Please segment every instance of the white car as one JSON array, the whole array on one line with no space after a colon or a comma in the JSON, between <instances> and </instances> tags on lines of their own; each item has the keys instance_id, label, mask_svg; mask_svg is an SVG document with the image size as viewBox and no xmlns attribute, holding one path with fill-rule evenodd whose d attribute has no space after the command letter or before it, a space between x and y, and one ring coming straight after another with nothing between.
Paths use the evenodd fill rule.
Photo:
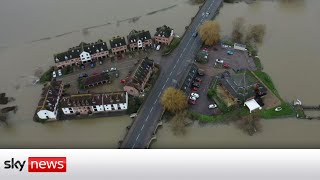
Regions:
<instances>
[{"instance_id":1,"label":"white car","mask_svg":"<svg viewBox=\"0 0 320 180\"><path fill-rule=\"evenodd\" d=\"M118 69L113 67L109 70L112 71L116 71Z\"/></svg>"},{"instance_id":2,"label":"white car","mask_svg":"<svg viewBox=\"0 0 320 180\"><path fill-rule=\"evenodd\" d=\"M191 96L197 98L199 98L199 94L195 93L191 93Z\"/></svg>"},{"instance_id":3,"label":"white car","mask_svg":"<svg viewBox=\"0 0 320 180\"><path fill-rule=\"evenodd\" d=\"M210 110L211 109L217 108L217 105L215 104L211 104L208 106Z\"/></svg>"},{"instance_id":4,"label":"white car","mask_svg":"<svg viewBox=\"0 0 320 180\"><path fill-rule=\"evenodd\" d=\"M60 68L58 71L58 76L62 76L62 72Z\"/></svg>"},{"instance_id":5,"label":"white car","mask_svg":"<svg viewBox=\"0 0 320 180\"><path fill-rule=\"evenodd\" d=\"M52 77L55 78L57 77L56 72L54 70L52 73Z\"/></svg>"},{"instance_id":6,"label":"white car","mask_svg":"<svg viewBox=\"0 0 320 180\"><path fill-rule=\"evenodd\" d=\"M157 51L159 51L161 47L159 44L156 48Z\"/></svg>"},{"instance_id":7,"label":"white car","mask_svg":"<svg viewBox=\"0 0 320 180\"><path fill-rule=\"evenodd\" d=\"M206 16L207 16L211 13L208 12L206 12Z\"/></svg>"},{"instance_id":8,"label":"white car","mask_svg":"<svg viewBox=\"0 0 320 180\"><path fill-rule=\"evenodd\" d=\"M216 59L216 63L223 64L225 62L221 59Z\"/></svg>"},{"instance_id":9,"label":"white car","mask_svg":"<svg viewBox=\"0 0 320 180\"><path fill-rule=\"evenodd\" d=\"M190 96L189 99L195 101L196 101L197 98L193 96Z\"/></svg>"}]
</instances>

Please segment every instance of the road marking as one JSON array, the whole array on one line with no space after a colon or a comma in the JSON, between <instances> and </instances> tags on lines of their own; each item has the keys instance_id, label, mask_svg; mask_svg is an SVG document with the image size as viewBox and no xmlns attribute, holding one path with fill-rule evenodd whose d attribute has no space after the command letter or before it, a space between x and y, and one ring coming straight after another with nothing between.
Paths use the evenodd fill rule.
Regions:
<instances>
[{"instance_id":1,"label":"road marking","mask_svg":"<svg viewBox=\"0 0 320 180\"><path fill-rule=\"evenodd\" d=\"M146 117L145 121L146 123L148 119L150 114L148 114L147 119Z\"/></svg>"},{"instance_id":2,"label":"road marking","mask_svg":"<svg viewBox=\"0 0 320 180\"><path fill-rule=\"evenodd\" d=\"M153 108L153 106L150 111L150 114L152 112Z\"/></svg>"},{"instance_id":3,"label":"road marking","mask_svg":"<svg viewBox=\"0 0 320 180\"><path fill-rule=\"evenodd\" d=\"M142 132L143 129L145 124L144 123L141 129Z\"/></svg>"},{"instance_id":4,"label":"road marking","mask_svg":"<svg viewBox=\"0 0 320 180\"><path fill-rule=\"evenodd\" d=\"M155 100L154 105L156 104L158 99L156 99L156 102ZM159 96L158 95L158 97L159 97Z\"/></svg>"},{"instance_id":5,"label":"road marking","mask_svg":"<svg viewBox=\"0 0 320 180\"><path fill-rule=\"evenodd\" d=\"M173 69L177 68L176 67L176 64L175 64Z\"/></svg>"},{"instance_id":6,"label":"road marking","mask_svg":"<svg viewBox=\"0 0 320 180\"><path fill-rule=\"evenodd\" d=\"M159 92L158 97L159 98L161 94L161 92Z\"/></svg>"},{"instance_id":7,"label":"road marking","mask_svg":"<svg viewBox=\"0 0 320 180\"><path fill-rule=\"evenodd\" d=\"M162 88L163 90L165 87L165 83ZM160 93L159 94L160 96ZM159 96L158 95L158 97L159 97Z\"/></svg>"},{"instance_id":8,"label":"road marking","mask_svg":"<svg viewBox=\"0 0 320 180\"><path fill-rule=\"evenodd\" d=\"M169 76L166 81L166 84L168 82L169 78Z\"/></svg>"},{"instance_id":9,"label":"road marking","mask_svg":"<svg viewBox=\"0 0 320 180\"><path fill-rule=\"evenodd\" d=\"M136 139L136 141L137 141L140 135L140 133L139 133Z\"/></svg>"},{"instance_id":10,"label":"road marking","mask_svg":"<svg viewBox=\"0 0 320 180\"><path fill-rule=\"evenodd\" d=\"M132 150L134 148L136 144L135 144L132 146Z\"/></svg>"},{"instance_id":11,"label":"road marking","mask_svg":"<svg viewBox=\"0 0 320 180\"><path fill-rule=\"evenodd\" d=\"M172 70L170 73L170 77L172 74Z\"/></svg>"}]
</instances>

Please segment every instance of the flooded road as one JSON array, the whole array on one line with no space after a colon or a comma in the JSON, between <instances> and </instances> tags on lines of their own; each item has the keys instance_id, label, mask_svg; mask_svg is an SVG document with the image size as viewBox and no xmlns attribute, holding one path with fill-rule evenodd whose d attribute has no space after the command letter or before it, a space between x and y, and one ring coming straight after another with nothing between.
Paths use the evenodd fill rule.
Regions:
<instances>
[{"instance_id":1,"label":"flooded road","mask_svg":"<svg viewBox=\"0 0 320 180\"><path fill-rule=\"evenodd\" d=\"M156 28L165 24L174 28L177 34L182 34L185 27L198 10L198 6L190 5L187 0L136 0L132 1L122 0L94 0L90 1L80 0L71 0L67 3L63 0L27 0L23 1L17 0L1 0L0 5L0 22L1 26L0 37L0 92L6 92L8 96L13 96L17 100L7 105L18 105L19 109L16 114L9 116L8 127L0 126L0 148L20 147L24 148L33 147L93 147L116 148L119 140L123 138L126 126L130 124L130 118L126 116L108 118L73 121L39 124L32 121L32 117L39 99L42 86L33 86L32 82L38 77L34 77L35 71L44 70L54 64L52 55L77 45L82 41L91 42L102 39L107 41L117 35L126 36L132 29L141 30L150 30L153 35Z\"/></svg>"},{"instance_id":2,"label":"flooded road","mask_svg":"<svg viewBox=\"0 0 320 180\"><path fill-rule=\"evenodd\" d=\"M229 35L232 30L232 22L236 17L243 16L246 20L247 24L266 24L267 30L264 42L259 48L259 55L264 66L265 71L270 74L281 95L287 100L291 101L297 98L301 99L304 104L320 104L320 97L319 93L320 87L318 80L320 76L319 68L320 66L318 46L317 45L320 40L320 20L320 13L319 9L320 5L320 1L316 0L298 0L291 4L276 1L270 2L260 2L249 5L244 3L228 4L223 7L217 19L221 25L222 34ZM165 124L163 128L159 130L157 135L158 139L152 146L154 148L170 148L174 147L181 148L304 148L320 148L320 121L314 121L291 119L278 119L276 120L262 120L263 132L251 137L245 134L236 127L224 125L199 127L198 124L187 128L187 135L184 137L178 137L173 135L170 128L170 124ZM320 112L309 112L308 115L318 115L319 117Z\"/></svg>"}]
</instances>

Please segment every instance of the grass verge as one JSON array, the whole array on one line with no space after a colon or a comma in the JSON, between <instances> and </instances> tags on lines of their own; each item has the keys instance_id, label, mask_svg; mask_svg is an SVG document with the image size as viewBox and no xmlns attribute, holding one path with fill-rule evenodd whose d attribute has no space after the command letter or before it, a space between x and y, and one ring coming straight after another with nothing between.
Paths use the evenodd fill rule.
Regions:
<instances>
[{"instance_id":1,"label":"grass verge","mask_svg":"<svg viewBox=\"0 0 320 180\"><path fill-rule=\"evenodd\" d=\"M176 37L174 37L172 41L169 45L165 47L162 55L169 55L179 44L181 40L180 38Z\"/></svg>"}]
</instances>

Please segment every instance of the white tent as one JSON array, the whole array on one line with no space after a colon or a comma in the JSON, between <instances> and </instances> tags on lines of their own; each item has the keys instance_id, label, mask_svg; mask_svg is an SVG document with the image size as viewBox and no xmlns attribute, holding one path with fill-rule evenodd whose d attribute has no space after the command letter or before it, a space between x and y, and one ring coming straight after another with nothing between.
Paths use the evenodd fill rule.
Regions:
<instances>
[{"instance_id":1,"label":"white tent","mask_svg":"<svg viewBox=\"0 0 320 180\"><path fill-rule=\"evenodd\" d=\"M254 100L256 99L252 99L247 101L244 103L244 106L247 106L249 108L250 112L250 113L255 110L257 109L261 110L263 108Z\"/></svg>"}]
</instances>

